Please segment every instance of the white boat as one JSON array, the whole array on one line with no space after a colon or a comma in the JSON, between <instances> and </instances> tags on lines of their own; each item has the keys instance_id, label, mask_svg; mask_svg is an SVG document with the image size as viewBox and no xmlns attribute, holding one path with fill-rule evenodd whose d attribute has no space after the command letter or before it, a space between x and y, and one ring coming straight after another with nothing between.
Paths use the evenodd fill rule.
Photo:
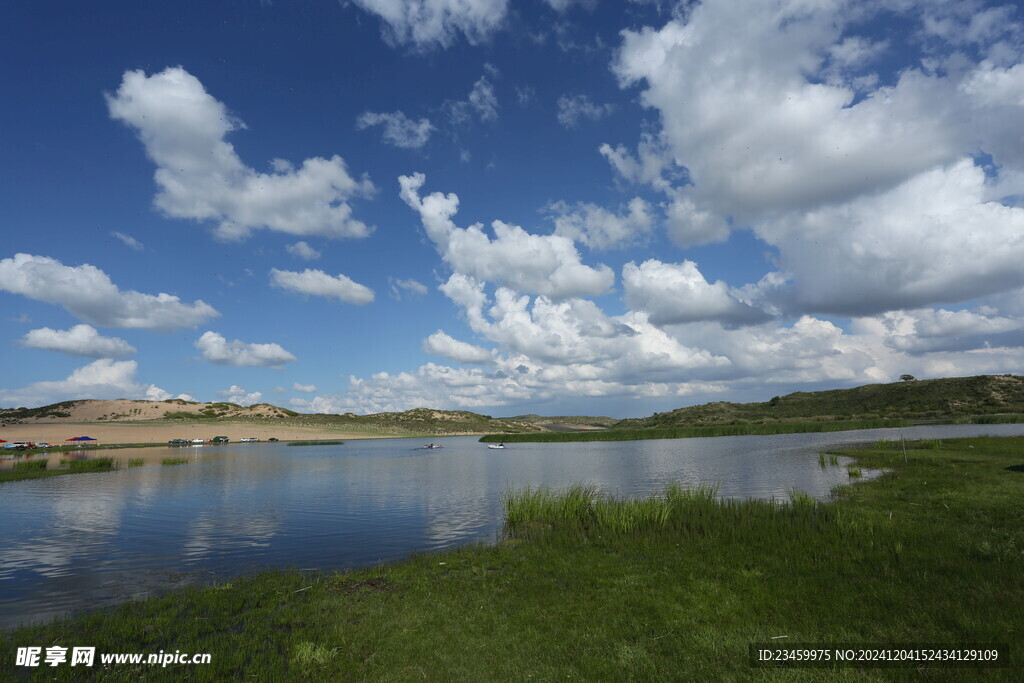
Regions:
<instances>
[{"instance_id":1,"label":"white boat","mask_svg":"<svg viewBox=\"0 0 1024 683\"><path fill-rule=\"evenodd\" d=\"M432 444L425 444L422 448L428 449L432 449L443 448L443 446L444 445L431 443Z\"/></svg>"},{"instance_id":2,"label":"white boat","mask_svg":"<svg viewBox=\"0 0 1024 683\"><path fill-rule=\"evenodd\" d=\"M500 444L496 445L492 444L489 444L488 447L490 449L504 449L506 448L504 444Z\"/></svg>"}]
</instances>

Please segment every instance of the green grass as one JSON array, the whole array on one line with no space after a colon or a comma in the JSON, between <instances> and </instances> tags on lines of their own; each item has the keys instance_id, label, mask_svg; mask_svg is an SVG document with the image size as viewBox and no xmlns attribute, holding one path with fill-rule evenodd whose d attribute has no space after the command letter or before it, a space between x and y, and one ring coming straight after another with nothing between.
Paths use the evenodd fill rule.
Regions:
<instances>
[{"instance_id":1,"label":"green grass","mask_svg":"<svg viewBox=\"0 0 1024 683\"><path fill-rule=\"evenodd\" d=\"M142 466L145 464L145 460L142 458L130 458L127 463L128 467L133 467Z\"/></svg>"},{"instance_id":2,"label":"green grass","mask_svg":"<svg viewBox=\"0 0 1024 683\"><path fill-rule=\"evenodd\" d=\"M12 465L12 471L28 471L45 470L47 467L47 460L43 459L44 460L32 460L17 462Z\"/></svg>"},{"instance_id":3,"label":"green grass","mask_svg":"<svg viewBox=\"0 0 1024 683\"><path fill-rule=\"evenodd\" d=\"M822 421L818 422L786 422L696 426L663 428L619 429L577 432L551 432L508 434L494 434L481 437L481 442L557 442L612 441L752 435L767 435L791 433L844 431L849 430L906 427L912 424L910 420L896 419L873 419L867 420Z\"/></svg>"},{"instance_id":4,"label":"green grass","mask_svg":"<svg viewBox=\"0 0 1024 683\"><path fill-rule=\"evenodd\" d=\"M162 459L161 464L170 466L175 465L185 464L189 462L188 458L176 457L178 458L166 458Z\"/></svg>"},{"instance_id":5,"label":"green grass","mask_svg":"<svg viewBox=\"0 0 1024 683\"><path fill-rule=\"evenodd\" d=\"M332 441L328 440L326 441L294 441L288 442L287 446L313 446L336 445L343 445L345 441Z\"/></svg>"},{"instance_id":6,"label":"green grass","mask_svg":"<svg viewBox=\"0 0 1024 683\"><path fill-rule=\"evenodd\" d=\"M48 468L46 460L35 460L16 463L12 466L12 470L0 471L0 483L17 481L78 473L115 471L121 466L118 461L109 457L102 458L67 460L61 460L59 468Z\"/></svg>"},{"instance_id":7,"label":"green grass","mask_svg":"<svg viewBox=\"0 0 1024 683\"><path fill-rule=\"evenodd\" d=\"M837 490L835 502L823 503L795 490L788 501L719 501L713 488L670 487L651 499L622 500L582 484L564 491L532 489L505 494L509 527L502 543L415 556L403 562L350 572L264 572L213 586L191 588L45 625L0 634L0 679L28 678L72 680L77 672L67 666L17 670L13 654L17 647L87 644L102 652L211 652L213 663L200 667L92 669L87 675L110 680L406 680L970 680L1017 681L1024 665L1024 592L1020 588L1024 558L1024 438L943 440L937 449L918 442L869 447L841 452L866 469L886 469L890 474ZM784 636L783 642L856 643L992 642L1009 644L1009 669L898 669L763 671L748 666L747 647Z\"/></svg>"},{"instance_id":8,"label":"green grass","mask_svg":"<svg viewBox=\"0 0 1024 683\"><path fill-rule=\"evenodd\" d=\"M65 465L71 471L75 472L102 471L116 469L119 465L117 461L110 457L103 457L99 458L89 459L60 460L61 465Z\"/></svg>"}]
</instances>

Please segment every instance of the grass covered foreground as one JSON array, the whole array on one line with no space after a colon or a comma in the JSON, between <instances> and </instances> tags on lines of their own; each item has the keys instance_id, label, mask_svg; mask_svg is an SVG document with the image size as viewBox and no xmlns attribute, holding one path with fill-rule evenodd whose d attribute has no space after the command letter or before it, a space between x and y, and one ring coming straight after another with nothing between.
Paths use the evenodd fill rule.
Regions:
<instances>
[{"instance_id":1,"label":"grass covered foreground","mask_svg":"<svg viewBox=\"0 0 1024 683\"><path fill-rule=\"evenodd\" d=\"M896 428L909 426L913 424L909 419L871 419L801 422L779 422L667 427L662 428L656 427L599 430L578 432L550 432L485 435L479 439L483 442L563 442L586 441L615 441L730 436L842 431L865 429Z\"/></svg>"},{"instance_id":2,"label":"grass covered foreground","mask_svg":"<svg viewBox=\"0 0 1024 683\"><path fill-rule=\"evenodd\" d=\"M879 443L868 449L848 451L862 468L886 468L890 475L841 490L835 502L822 504L794 491L791 505L715 500L714 490L673 487L650 501L620 502L582 487L564 492L537 490L510 493L505 502L509 518L508 539L494 547L471 547L346 574L264 573L212 587L189 589L64 621L0 634L0 679L32 674L46 679L82 678L83 669L41 667L33 671L13 666L17 646L92 645L100 652L210 652L211 665L155 667L121 665L88 673L120 680L159 679L357 680L458 679L729 680L762 679L766 672L748 666L747 645L762 642L875 643L996 642L1009 644L1010 669L946 669L794 670L780 673L783 680L954 679L1020 680L1024 625L1024 505L1024 438L982 438L939 442Z\"/></svg>"}]
</instances>

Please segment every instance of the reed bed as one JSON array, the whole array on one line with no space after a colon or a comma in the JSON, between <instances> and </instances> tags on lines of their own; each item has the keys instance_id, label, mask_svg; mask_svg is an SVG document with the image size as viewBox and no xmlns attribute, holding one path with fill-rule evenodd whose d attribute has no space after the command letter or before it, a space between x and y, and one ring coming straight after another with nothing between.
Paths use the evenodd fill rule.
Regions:
<instances>
[{"instance_id":1,"label":"reed bed","mask_svg":"<svg viewBox=\"0 0 1024 683\"><path fill-rule=\"evenodd\" d=\"M68 470L76 472L99 471L109 470L118 468L119 464L114 458L107 457L102 458L65 460L61 460L61 465L66 465Z\"/></svg>"},{"instance_id":2,"label":"reed bed","mask_svg":"<svg viewBox=\"0 0 1024 683\"><path fill-rule=\"evenodd\" d=\"M661 494L645 498L628 499L601 492L594 486L578 484L558 491L541 487L506 492L502 501L505 514L505 534L510 538L529 538L534 540L547 537L621 538L641 534L670 534L680 538L712 536L734 539L741 535L768 535L799 532L799 528L816 529L836 516L834 511L805 492L795 490L789 491L789 501L718 499L718 486L702 485L693 488L671 483Z\"/></svg>"},{"instance_id":3,"label":"reed bed","mask_svg":"<svg viewBox=\"0 0 1024 683\"><path fill-rule=\"evenodd\" d=\"M142 466L145 464L145 460L142 458L130 458L127 463L128 467L133 467Z\"/></svg>"},{"instance_id":4,"label":"reed bed","mask_svg":"<svg viewBox=\"0 0 1024 683\"><path fill-rule=\"evenodd\" d=\"M628 430L599 430L579 432L548 432L486 435L480 438L480 442L556 442L611 441L752 435L769 435L791 433L822 432L905 427L913 425L912 421L904 419L864 419L858 420L776 423L761 423L632 429Z\"/></svg>"},{"instance_id":5,"label":"reed bed","mask_svg":"<svg viewBox=\"0 0 1024 683\"><path fill-rule=\"evenodd\" d=\"M44 460L33 460L18 462L14 463L12 467L13 471L28 471L45 470L47 466L47 460L43 459Z\"/></svg>"},{"instance_id":6,"label":"reed bed","mask_svg":"<svg viewBox=\"0 0 1024 683\"><path fill-rule=\"evenodd\" d=\"M345 441L333 440L327 440L325 441L293 441L286 444L289 446L314 446L337 445L343 445Z\"/></svg>"},{"instance_id":7,"label":"reed bed","mask_svg":"<svg viewBox=\"0 0 1024 683\"><path fill-rule=\"evenodd\" d=\"M177 465L184 464L188 463L188 458L166 458L162 459L161 464L164 465Z\"/></svg>"}]
</instances>

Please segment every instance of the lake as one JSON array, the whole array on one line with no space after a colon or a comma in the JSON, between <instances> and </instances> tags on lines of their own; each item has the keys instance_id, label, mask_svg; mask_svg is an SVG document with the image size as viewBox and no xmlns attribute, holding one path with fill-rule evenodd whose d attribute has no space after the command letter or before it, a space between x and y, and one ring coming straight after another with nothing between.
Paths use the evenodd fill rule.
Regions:
<instances>
[{"instance_id":1,"label":"lake","mask_svg":"<svg viewBox=\"0 0 1024 683\"><path fill-rule=\"evenodd\" d=\"M103 606L193 583L205 583L264 568L346 569L395 560L416 551L434 551L474 541L494 542L501 530L501 495L510 488L541 485L564 487L580 481L626 497L658 493L670 482L718 484L721 497L782 499L794 488L826 500L833 486L849 481L844 467L819 467L817 454L829 446L904 436L908 439L1024 434L1024 425L944 425L910 428L824 433L613 442L511 444L506 450L490 450L475 437L436 438L445 448L426 450L420 442L403 439L348 441L344 445L291 447L281 443L235 444L214 447L129 449L98 452L122 460L143 457L149 464L113 472L80 474L0 484L0 628L38 622L78 610ZM188 457L188 464L165 467L159 464L164 457Z\"/></svg>"}]
</instances>

